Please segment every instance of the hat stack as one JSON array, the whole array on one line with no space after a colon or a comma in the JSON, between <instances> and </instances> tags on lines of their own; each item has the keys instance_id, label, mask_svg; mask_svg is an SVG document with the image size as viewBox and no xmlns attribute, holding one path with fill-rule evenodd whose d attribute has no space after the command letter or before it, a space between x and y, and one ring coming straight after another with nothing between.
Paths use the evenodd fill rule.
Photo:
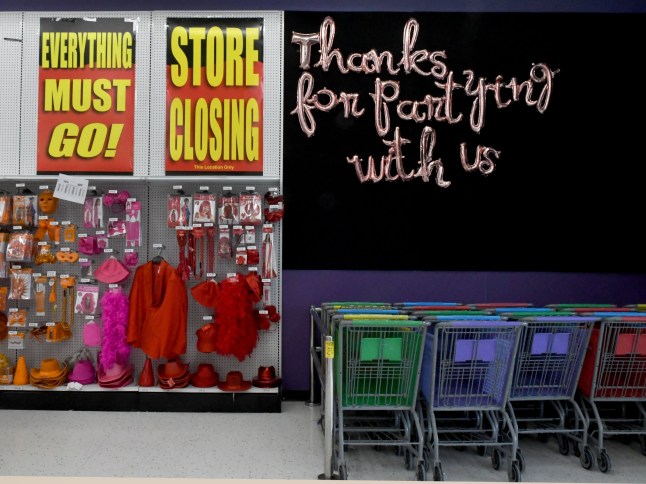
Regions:
<instances>
[{"instance_id":1,"label":"hat stack","mask_svg":"<svg viewBox=\"0 0 646 484\"><path fill-rule=\"evenodd\" d=\"M64 385L67 380L68 367L59 363L57 359L53 358L49 358L41 361L40 368L32 368L30 371L30 384L38 388L49 389Z\"/></svg>"},{"instance_id":2,"label":"hat stack","mask_svg":"<svg viewBox=\"0 0 646 484\"><path fill-rule=\"evenodd\" d=\"M158 374L159 386L164 389L186 388L190 383L191 377L188 364L184 364L179 358L172 360L165 364L158 364Z\"/></svg>"},{"instance_id":3,"label":"hat stack","mask_svg":"<svg viewBox=\"0 0 646 484\"><path fill-rule=\"evenodd\" d=\"M73 368L68 375L68 382L75 382L84 385L92 384L96 382L96 372L94 366L90 360L80 360L76 362Z\"/></svg>"},{"instance_id":4,"label":"hat stack","mask_svg":"<svg viewBox=\"0 0 646 484\"><path fill-rule=\"evenodd\" d=\"M108 388L120 388L131 384L134 380L134 369L132 364L123 365L115 363L112 367L106 370L99 366L98 378L98 382L101 387Z\"/></svg>"}]
</instances>

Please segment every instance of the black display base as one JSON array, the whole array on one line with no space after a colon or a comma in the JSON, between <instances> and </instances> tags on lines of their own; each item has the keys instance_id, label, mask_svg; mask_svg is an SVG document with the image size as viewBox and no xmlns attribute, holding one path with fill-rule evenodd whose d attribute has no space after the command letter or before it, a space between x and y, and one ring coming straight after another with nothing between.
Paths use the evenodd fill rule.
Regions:
<instances>
[{"instance_id":1,"label":"black display base","mask_svg":"<svg viewBox=\"0 0 646 484\"><path fill-rule=\"evenodd\" d=\"M50 391L44 390L28 391L0 391L0 409L37 410L117 411L172 412L224 412L257 413L281 413L282 391L275 393L196 393L167 391L163 392L87 391Z\"/></svg>"}]
</instances>

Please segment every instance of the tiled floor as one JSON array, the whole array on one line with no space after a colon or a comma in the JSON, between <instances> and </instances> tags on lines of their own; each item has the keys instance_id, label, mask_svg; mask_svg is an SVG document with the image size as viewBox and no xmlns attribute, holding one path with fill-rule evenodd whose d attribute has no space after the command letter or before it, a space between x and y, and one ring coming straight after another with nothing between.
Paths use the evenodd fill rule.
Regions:
<instances>
[{"instance_id":1,"label":"tiled floor","mask_svg":"<svg viewBox=\"0 0 646 484\"><path fill-rule=\"evenodd\" d=\"M303 402L283 401L282 413L170 413L39 411L0 410L0 476L22 475L207 478L316 479L323 471L323 435L317 422L320 416L320 407L308 407ZM646 460L636 443L629 445L614 441L607 442L613 466L609 473L582 469L577 457L559 455L555 439L542 443L527 436L521 442L526 461L524 482L571 482L644 483L646 472ZM349 480L415 480L414 472L405 470L403 459L388 449L350 448L346 456ZM489 458L480 456L471 450L442 449L441 457L447 480L507 482L507 472L493 470Z\"/></svg>"}]
</instances>

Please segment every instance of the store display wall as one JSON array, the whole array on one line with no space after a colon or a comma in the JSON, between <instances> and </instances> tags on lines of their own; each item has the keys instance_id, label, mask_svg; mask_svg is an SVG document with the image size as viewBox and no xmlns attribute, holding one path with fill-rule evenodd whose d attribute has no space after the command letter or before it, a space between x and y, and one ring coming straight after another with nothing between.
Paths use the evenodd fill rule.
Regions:
<instances>
[{"instance_id":1,"label":"store display wall","mask_svg":"<svg viewBox=\"0 0 646 484\"><path fill-rule=\"evenodd\" d=\"M463 272L441 271L433 272L403 271L310 271L288 270L283 273L283 369L285 390L304 391L309 387L309 306L326 300L351 298L377 300L425 299L429 294L435 299L467 301L521 300L530 301L537 305L556 302L589 301L625 304L643 301L645 297L646 277L641 274L509 272ZM232 2L221 2L217 7L235 10L257 8L282 10L343 11L520 11L639 12L644 12L646 8L641 1L614 2L601 5L594 1L571 2L566 7L560 2L536 2L520 6L515 2L456 2L452 1L434 2L413 1L394 4L387 2L372 2L366 6L345 2L328 2L324 5L303 5L299 2L249 2L243 6ZM27 7L19 2L4 2L1 8L6 11L33 10L51 8L44 2L35 2ZM136 9L171 9L177 6L171 2L137 2ZM181 7L193 9L212 8L207 2L195 1ZM133 9L132 2L111 2L110 9ZM87 7L81 2L71 2L58 8L71 10ZM2 13L3 21L10 14ZM8 71L1 75L11 75Z\"/></svg>"}]
</instances>

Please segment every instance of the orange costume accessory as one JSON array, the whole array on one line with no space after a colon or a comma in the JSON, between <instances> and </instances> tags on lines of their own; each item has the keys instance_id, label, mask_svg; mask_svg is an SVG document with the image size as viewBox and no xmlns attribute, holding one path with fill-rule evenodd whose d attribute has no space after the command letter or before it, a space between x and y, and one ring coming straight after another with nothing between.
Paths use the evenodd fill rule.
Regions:
<instances>
[{"instance_id":1,"label":"orange costume accessory","mask_svg":"<svg viewBox=\"0 0 646 484\"><path fill-rule=\"evenodd\" d=\"M129 297L130 305L127 333L127 342L137 348L141 348L144 353L153 359L165 358L170 359L176 358L186 352L188 301L185 285L177 271L163 259L158 263L150 261L138 268L135 273Z\"/></svg>"}]
</instances>

